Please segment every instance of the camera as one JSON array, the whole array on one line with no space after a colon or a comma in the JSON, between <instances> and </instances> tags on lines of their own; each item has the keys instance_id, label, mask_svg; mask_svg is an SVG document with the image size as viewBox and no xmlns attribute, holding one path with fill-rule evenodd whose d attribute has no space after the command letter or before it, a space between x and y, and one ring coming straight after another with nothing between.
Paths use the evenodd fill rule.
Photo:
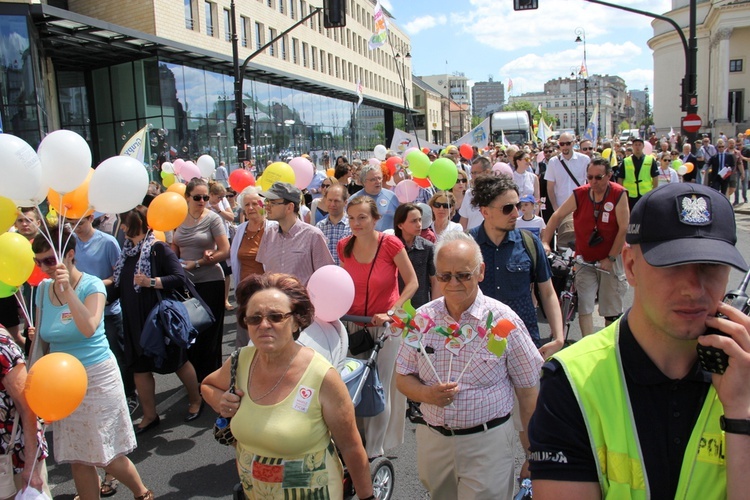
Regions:
<instances>
[{"instance_id":1,"label":"camera","mask_svg":"<svg viewBox=\"0 0 750 500\"><path fill-rule=\"evenodd\" d=\"M595 228L593 232L591 234L588 243L589 247L593 247L600 244L604 241L604 239L599 233L597 228Z\"/></svg>"}]
</instances>

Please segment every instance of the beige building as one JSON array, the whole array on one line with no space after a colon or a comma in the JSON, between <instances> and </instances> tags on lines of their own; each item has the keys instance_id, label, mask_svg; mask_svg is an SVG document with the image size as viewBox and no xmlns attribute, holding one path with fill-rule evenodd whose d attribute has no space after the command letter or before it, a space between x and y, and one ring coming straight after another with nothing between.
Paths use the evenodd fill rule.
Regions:
<instances>
[{"instance_id":1,"label":"beige building","mask_svg":"<svg viewBox=\"0 0 750 500\"><path fill-rule=\"evenodd\" d=\"M472 129L471 124L471 111L469 103L458 103L452 100L449 102L450 110L450 141L455 141L465 135Z\"/></svg>"},{"instance_id":2,"label":"beige building","mask_svg":"<svg viewBox=\"0 0 750 500\"><path fill-rule=\"evenodd\" d=\"M442 144L446 142L447 136L444 135L442 114L443 110L442 102L445 98L436 90L427 84L418 77L413 76L414 100L413 107L415 111L414 117L416 130L418 137L436 144Z\"/></svg>"},{"instance_id":3,"label":"beige building","mask_svg":"<svg viewBox=\"0 0 750 500\"><path fill-rule=\"evenodd\" d=\"M697 0L697 99L698 111L703 123L702 133L733 135L750 127L748 112L750 101L750 73L747 68L750 43L750 2L729 2L714 0ZM682 44L670 24L655 19L652 23L654 37L648 41L654 55L654 105L653 110L655 125L660 132L669 131L670 127L679 130L684 113L681 109L680 83L685 74L685 58ZM664 14L683 27L687 37L689 19L688 0L672 0L672 10Z\"/></svg>"}]
</instances>

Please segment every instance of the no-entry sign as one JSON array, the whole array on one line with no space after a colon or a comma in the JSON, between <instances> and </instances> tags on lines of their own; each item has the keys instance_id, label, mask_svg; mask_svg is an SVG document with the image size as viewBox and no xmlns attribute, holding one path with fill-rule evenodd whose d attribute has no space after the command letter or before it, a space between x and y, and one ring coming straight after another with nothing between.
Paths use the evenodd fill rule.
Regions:
<instances>
[{"instance_id":1,"label":"no-entry sign","mask_svg":"<svg viewBox=\"0 0 750 500\"><path fill-rule=\"evenodd\" d=\"M687 114L682 120L682 128L687 132L692 133L698 131L702 125L702 121L699 115L695 114Z\"/></svg>"}]
</instances>

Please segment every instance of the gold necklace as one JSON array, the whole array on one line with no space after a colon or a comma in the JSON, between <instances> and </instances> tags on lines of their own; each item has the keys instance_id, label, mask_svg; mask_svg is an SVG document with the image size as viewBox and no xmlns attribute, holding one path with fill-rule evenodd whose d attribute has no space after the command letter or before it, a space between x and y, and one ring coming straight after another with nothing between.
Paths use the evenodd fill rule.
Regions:
<instances>
[{"instance_id":1,"label":"gold necklace","mask_svg":"<svg viewBox=\"0 0 750 500\"><path fill-rule=\"evenodd\" d=\"M299 351L299 349L294 355L290 361L284 372L273 387L267 392L260 397L254 398L249 395L249 389L253 374L256 366L258 362L255 359L252 364L248 378L248 396L250 396L250 399L256 402L261 400L268 396L276 390L286 375L289 370Z\"/></svg>"}]
</instances>

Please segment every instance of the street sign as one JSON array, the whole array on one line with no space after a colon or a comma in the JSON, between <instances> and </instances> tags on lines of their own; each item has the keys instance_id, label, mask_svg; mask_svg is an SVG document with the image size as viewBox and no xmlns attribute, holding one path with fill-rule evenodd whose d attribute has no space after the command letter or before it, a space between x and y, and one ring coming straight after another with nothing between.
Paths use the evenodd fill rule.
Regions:
<instances>
[{"instance_id":1,"label":"street sign","mask_svg":"<svg viewBox=\"0 0 750 500\"><path fill-rule=\"evenodd\" d=\"M699 115L695 114L689 114L682 118L682 127L685 131L689 133L693 133L698 131L702 125L702 121Z\"/></svg>"}]
</instances>

